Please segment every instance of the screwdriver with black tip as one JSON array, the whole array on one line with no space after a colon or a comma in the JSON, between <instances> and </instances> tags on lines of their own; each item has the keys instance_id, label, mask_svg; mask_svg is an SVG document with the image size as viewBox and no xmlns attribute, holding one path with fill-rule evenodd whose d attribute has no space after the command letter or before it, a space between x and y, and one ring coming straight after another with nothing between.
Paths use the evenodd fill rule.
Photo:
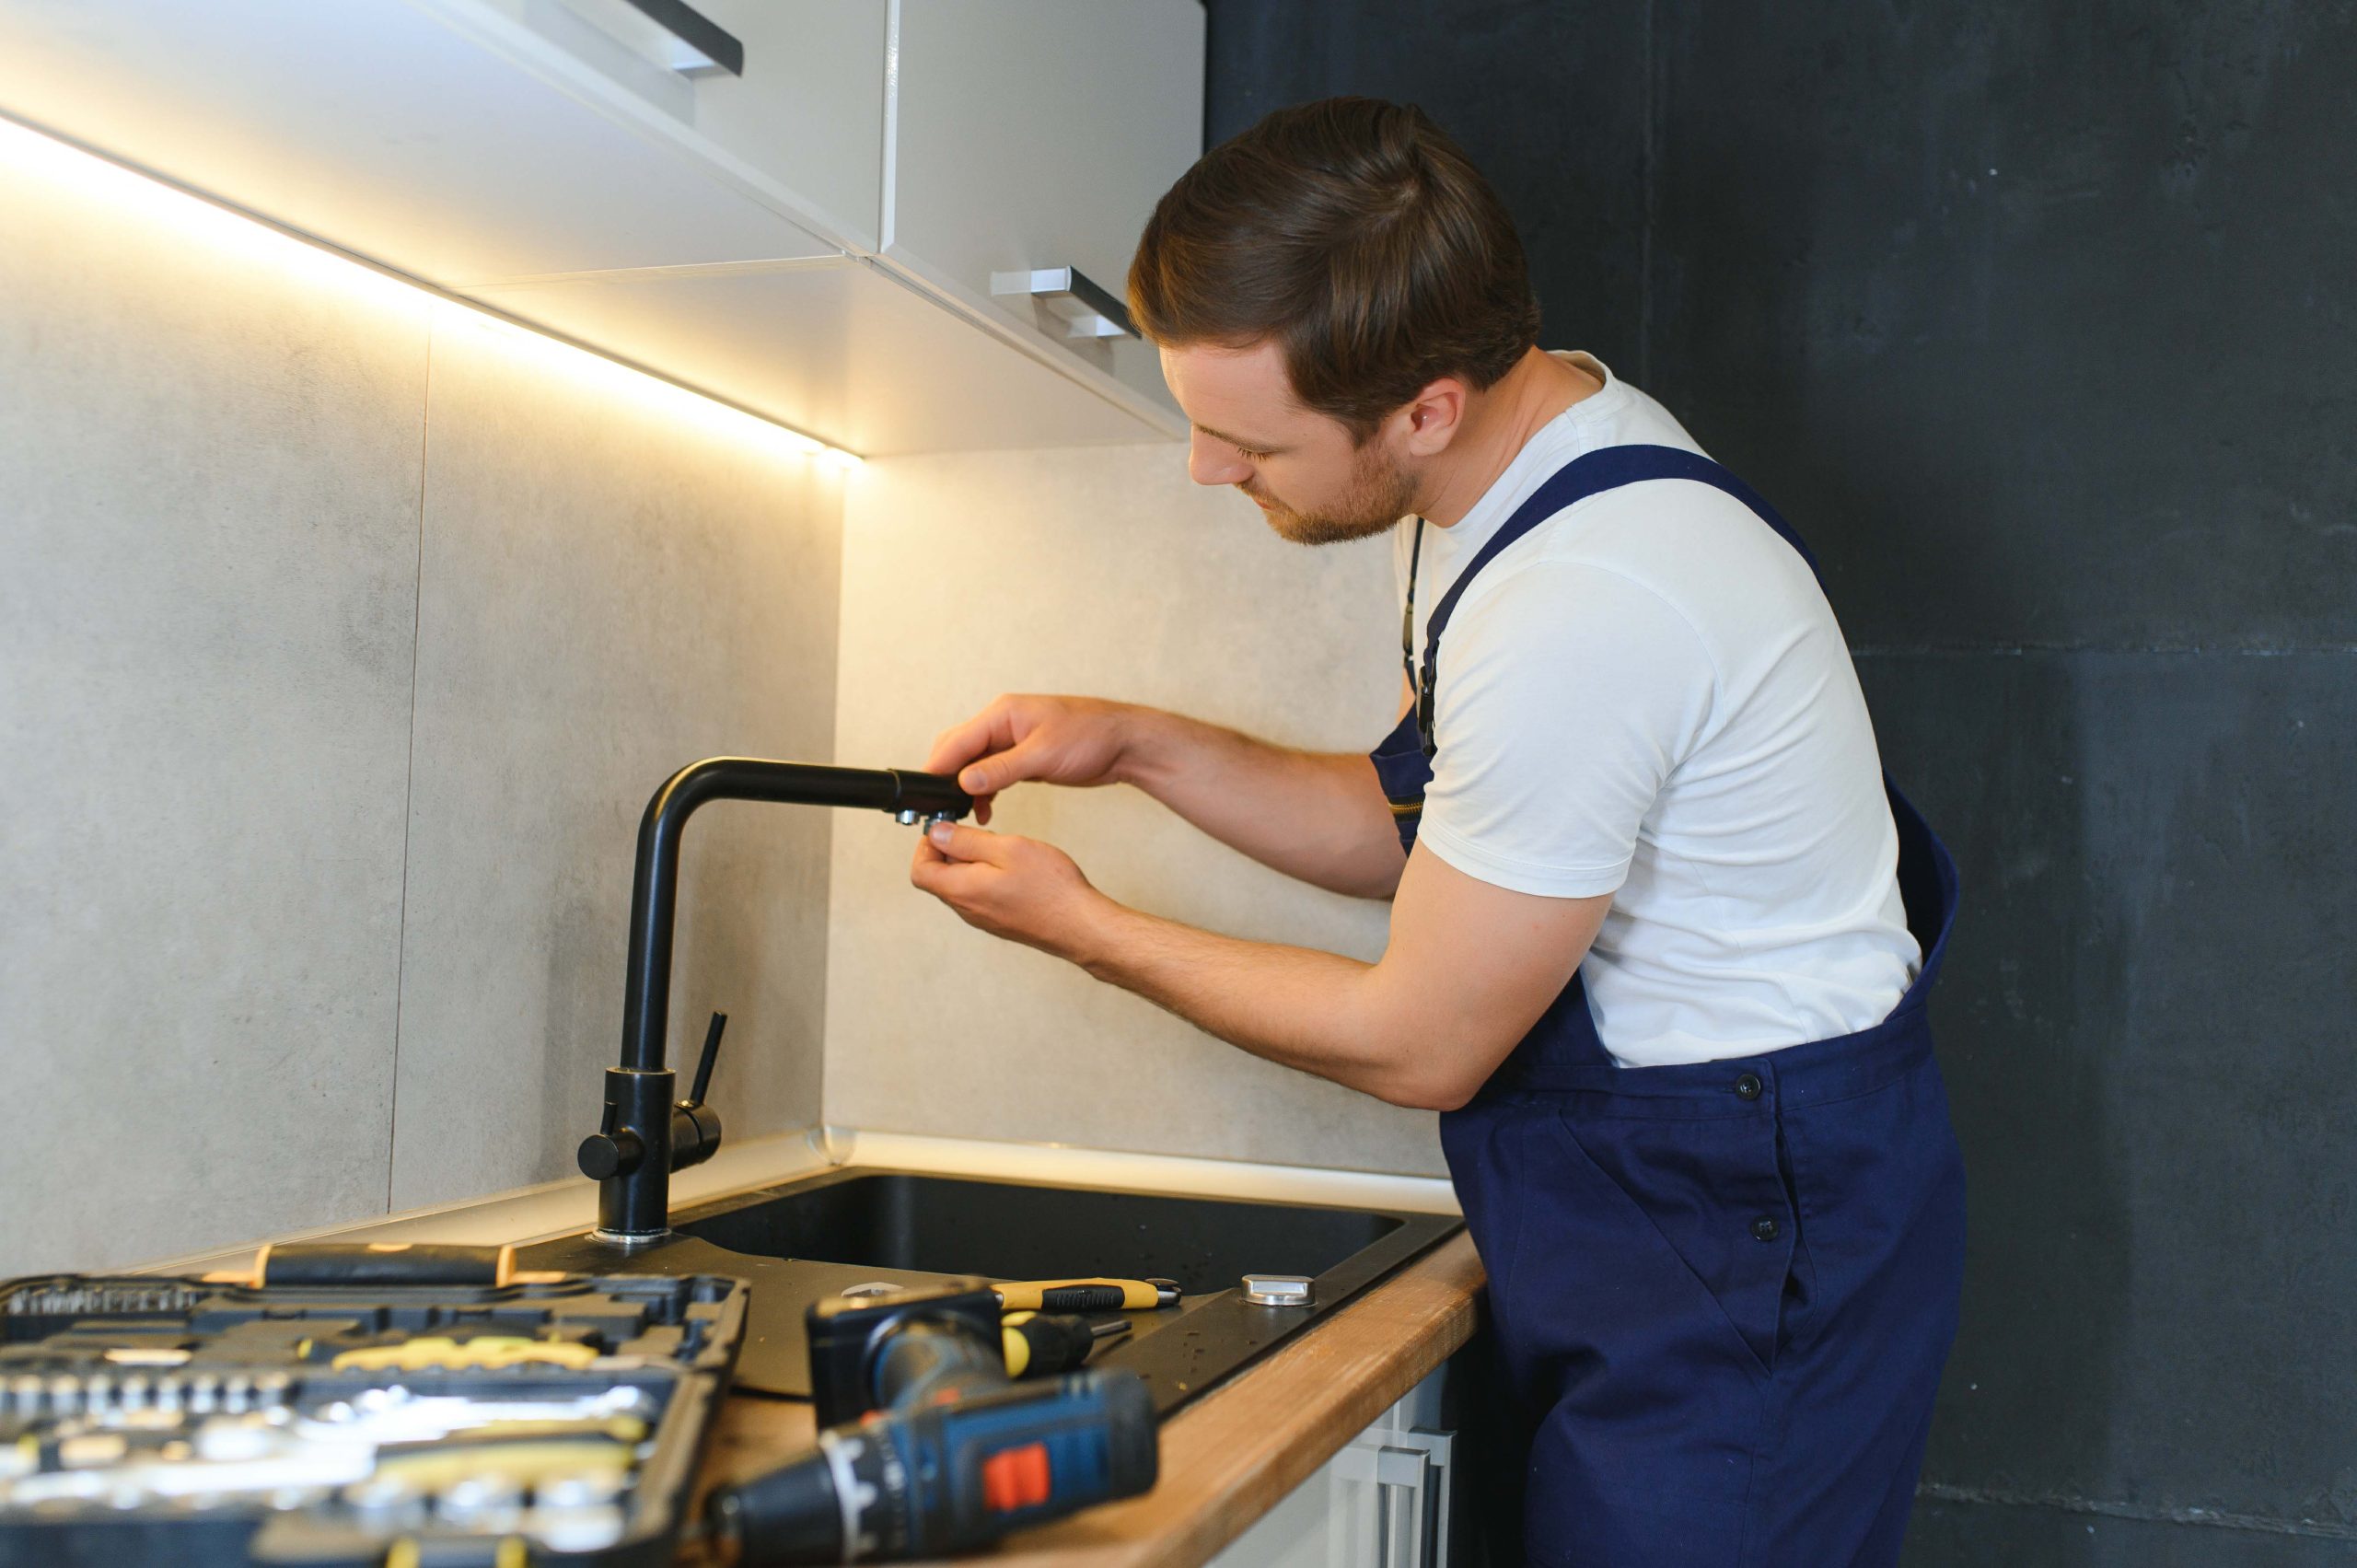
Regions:
<instances>
[{"instance_id":1,"label":"screwdriver with black tip","mask_svg":"<svg viewBox=\"0 0 2357 1568\"><path fill-rule=\"evenodd\" d=\"M1012 1378L1054 1375L1080 1368L1098 1342L1129 1332L1132 1325L1122 1318L1098 1322L1075 1315L1052 1315L1025 1310L1009 1312L1001 1319L1007 1376Z\"/></svg>"}]
</instances>

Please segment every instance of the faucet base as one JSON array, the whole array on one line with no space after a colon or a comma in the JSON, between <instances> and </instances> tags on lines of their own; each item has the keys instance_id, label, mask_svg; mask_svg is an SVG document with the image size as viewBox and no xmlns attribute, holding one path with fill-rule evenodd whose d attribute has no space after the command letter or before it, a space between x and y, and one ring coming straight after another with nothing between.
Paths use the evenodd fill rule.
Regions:
<instances>
[{"instance_id":1,"label":"faucet base","mask_svg":"<svg viewBox=\"0 0 2357 1568\"><path fill-rule=\"evenodd\" d=\"M604 1131L584 1145L606 1140L634 1145L634 1156L612 1161L583 1160L584 1172L599 1178L598 1231L612 1236L660 1236L668 1229L669 1178L673 1163L673 1098L675 1076L669 1070L647 1071L607 1068Z\"/></svg>"}]
</instances>

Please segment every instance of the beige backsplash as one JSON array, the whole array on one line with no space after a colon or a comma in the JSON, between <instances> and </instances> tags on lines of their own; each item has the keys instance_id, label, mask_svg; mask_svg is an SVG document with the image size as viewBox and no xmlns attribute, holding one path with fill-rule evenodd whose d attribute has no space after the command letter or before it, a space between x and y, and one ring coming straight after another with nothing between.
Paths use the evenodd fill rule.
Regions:
<instances>
[{"instance_id":1,"label":"beige backsplash","mask_svg":"<svg viewBox=\"0 0 2357 1568\"><path fill-rule=\"evenodd\" d=\"M0 164L0 1034L20 1116L0 1145L0 1274L146 1260L568 1176L619 1044L632 846L642 804L672 767L714 750L823 757L830 744L841 475L772 427L527 334L63 150L36 165ZM809 1126L819 1115L828 814L715 807L688 840L674 1011L691 1047L712 1005L736 1017L715 1092L735 1138Z\"/></svg>"},{"instance_id":2,"label":"beige backsplash","mask_svg":"<svg viewBox=\"0 0 2357 1568\"><path fill-rule=\"evenodd\" d=\"M846 486L836 752L849 765L921 765L933 735L1003 691L1069 691L1155 703L1299 745L1363 749L1391 725L1399 683L1391 564L1380 541L1312 551L1278 540L1243 497L1188 482L1181 446L1152 445L888 459L870 462ZM1433 1120L1251 1058L1055 960L974 932L906 883L911 834L880 817L845 815L834 824L824 1099L830 1122L892 1131L1047 1142L1418 1174L1442 1170ZM1235 935L1302 943L1371 958L1382 948L1387 907L1310 890L1242 859L1128 789L1070 791L1034 787L1007 796L996 825L1059 843L1104 890L1137 906Z\"/></svg>"}]
</instances>

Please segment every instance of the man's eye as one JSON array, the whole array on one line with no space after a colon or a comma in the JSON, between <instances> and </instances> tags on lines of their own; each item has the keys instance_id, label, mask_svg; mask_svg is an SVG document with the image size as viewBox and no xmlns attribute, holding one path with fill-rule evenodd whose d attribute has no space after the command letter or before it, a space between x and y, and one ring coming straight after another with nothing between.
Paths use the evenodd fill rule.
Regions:
<instances>
[{"instance_id":1,"label":"man's eye","mask_svg":"<svg viewBox=\"0 0 2357 1568\"><path fill-rule=\"evenodd\" d=\"M1238 447L1237 450L1242 457L1248 460L1257 461L1264 460L1272 454L1266 451L1258 451L1248 448Z\"/></svg>"}]
</instances>

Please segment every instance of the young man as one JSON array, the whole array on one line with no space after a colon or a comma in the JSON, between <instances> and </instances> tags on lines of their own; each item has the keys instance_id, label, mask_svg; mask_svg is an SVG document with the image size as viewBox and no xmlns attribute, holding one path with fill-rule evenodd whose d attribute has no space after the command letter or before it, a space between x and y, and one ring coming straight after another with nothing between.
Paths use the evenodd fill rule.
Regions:
<instances>
[{"instance_id":1,"label":"young man","mask_svg":"<svg viewBox=\"0 0 2357 1568\"><path fill-rule=\"evenodd\" d=\"M1202 158L1157 204L1131 272L1132 302L1192 424L1191 476L1244 491L1283 536L1311 544L1392 534L1406 606L1402 719L1371 758L1296 752L1164 712L1071 697L1005 697L942 736L927 766L955 772L981 803L1020 781L1139 786L1212 835L1289 875L1392 904L1389 944L1379 962L1225 938L1118 906L1051 846L970 827L937 829L919 849L911 878L978 927L1062 957L1248 1051L1403 1105L1437 1109L1452 1176L1486 1268L1504 1364L1535 1425L1525 1528L1531 1561L1552 1565L1819 1568L1895 1562L1956 1310L1963 1237L1962 1170L1922 1012L1956 897L1953 865L1885 780L1852 665L1803 545L1660 406L1587 354L1542 353L1521 246L1494 192L1419 110L1344 99L1279 112Z\"/></svg>"}]
</instances>

